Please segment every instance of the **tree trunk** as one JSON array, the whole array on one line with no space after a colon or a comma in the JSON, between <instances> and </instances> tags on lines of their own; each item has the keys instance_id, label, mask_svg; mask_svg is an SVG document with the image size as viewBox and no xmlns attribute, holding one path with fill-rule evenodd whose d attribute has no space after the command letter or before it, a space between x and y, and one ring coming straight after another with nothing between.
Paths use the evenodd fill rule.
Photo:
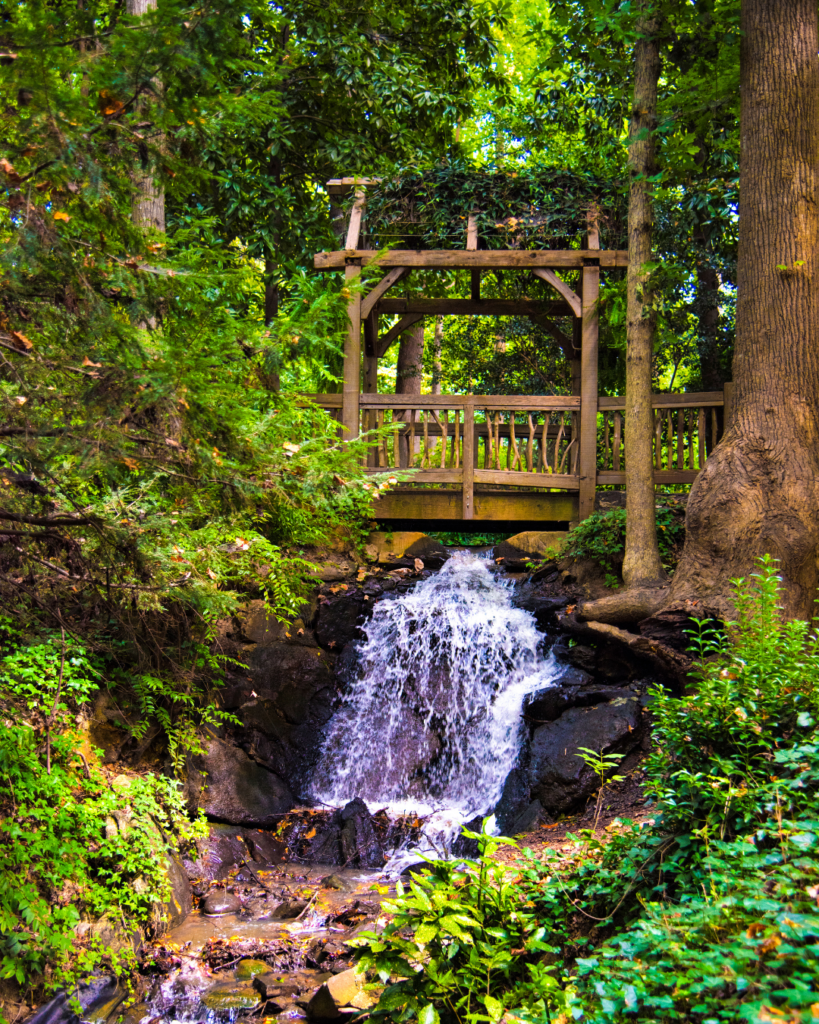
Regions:
<instances>
[{"instance_id":1,"label":"tree trunk","mask_svg":"<svg viewBox=\"0 0 819 1024\"><path fill-rule=\"evenodd\" d=\"M638 22L634 58L634 87L630 131L629 166L630 182L629 205L629 257L627 291L627 331L625 427L627 519L623 579L628 588L660 585L666 579L660 560L656 531L654 475L652 448L653 426L651 369L657 316L652 308L653 288L650 275L643 268L651 259L653 224L653 184L650 179L656 172L654 131L656 126L657 90L661 67L658 33L660 27L659 18L648 14Z\"/></svg>"},{"instance_id":2,"label":"tree trunk","mask_svg":"<svg viewBox=\"0 0 819 1024\"><path fill-rule=\"evenodd\" d=\"M731 579L751 575L758 555L767 552L779 558L784 587L784 613L789 617L811 618L816 612L818 527L816 482L819 463L819 215L816 198L819 151L819 37L816 0L743 0L741 18L741 130L737 332L734 360L735 405L732 423L692 488L687 509L687 540L666 606L687 606L696 598L696 614L732 615Z\"/></svg>"},{"instance_id":3,"label":"tree trunk","mask_svg":"<svg viewBox=\"0 0 819 1024\"><path fill-rule=\"evenodd\" d=\"M132 215L135 225L145 231L165 232L165 201L164 190L158 181L150 154L146 149L141 154L141 167L134 176L134 181L137 191L132 202ZM126 0L127 15L140 17L157 8L157 0ZM158 93L161 88L159 81L154 79L152 83L154 90ZM143 108L146 115L150 119L149 103Z\"/></svg>"},{"instance_id":4,"label":"tree trunk","mask_svg":"<svg viewBox=\"0 0 819 1024\"><path fill-rule=\"evenodd\" d=\"M395 393L401 395L420 396L423 370L424 320L420 319L412 328L400 336ZM402 436L399 445L399 459L402 467L410 466L415 453L408 450L408 439ZM408 421L410 413L401 413L401 419Z\"/></svg>"},{"instance_id":5,"label":"tree trunk","mask_svg":"<svg viewBox=\"0 0 819 1024\"><path fill-rule=\"evenodd\" d=\"M439 395L441 393L442 357L443 315L439 315L436 319L433 338L432 388L431 387L432 394Z\"/></svg>"}]
</instances>

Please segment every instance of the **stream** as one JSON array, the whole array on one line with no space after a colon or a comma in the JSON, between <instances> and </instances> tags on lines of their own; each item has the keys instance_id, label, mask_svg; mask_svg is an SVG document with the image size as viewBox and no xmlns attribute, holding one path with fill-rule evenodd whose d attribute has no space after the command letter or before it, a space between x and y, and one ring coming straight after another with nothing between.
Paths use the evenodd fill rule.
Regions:
<instances>
[{"instance_id":1,"label":"stream","mask_svg":"<svg viewBox=\"0 0 819 1024\"><path fill-rule=\"evenodd\" d=\"M360 931L377 926L380 902L394 892L395 879L426 855L449 857L464 824L476 827L495 810L523 742L522 711L526 697L553 684L560 672L531 614L513 605L512 581L500 574L487 556L459 550L438 571L404 594L384 596L376 605L353 658L346 660L344 699L332 719L310 789L315 806L327 809L363 806L373 815L417 823L413 830L399 829L383 870L345 869L321 864L263 863L247 860L222 881L199 890L202 902L183 924L145 949L143 1001L123 1012L126 1022L229 1024L241 1017L329 1020L368 1009L374 997L352 982L347 942ZM82 1017L96 1024L116 1021L124 992L103 990Z\"/></svg>"}]
</instances>

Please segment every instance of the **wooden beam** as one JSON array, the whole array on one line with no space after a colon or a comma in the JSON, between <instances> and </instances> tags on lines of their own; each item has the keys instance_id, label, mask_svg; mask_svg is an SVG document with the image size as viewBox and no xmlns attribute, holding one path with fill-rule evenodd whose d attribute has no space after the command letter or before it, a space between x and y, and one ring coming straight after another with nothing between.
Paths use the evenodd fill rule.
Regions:
<instances>
[{"instance_id":1,"label":"wooden beam","mask_svg":"<svg viewBox=\"0 0 819 1024\"><path fill-rule=\"evenodd\" d=\"M423 318L423 313L412 313L410 314L405 314L398 323L388 330L384 336L376 341L376 357L379 359L384 356L394 340L416 323ZM375 312L376 317L380 310Z\"/></svg>"},{"instance_id":2,"label":"wooden beam","mask_svg":"<svg viewBox=\"0 0 819 1024\"><path fill-rule=\"evenodd\" d=\"M537 277L551 285L566 301L570 306L575 316L582 317L581 302L579 297L570 286L560 279L553 270L542 268L536 268L531 272Z\"/></svg>"},{"instance_id":3,"label":"wooden beam","mask_svg":"<svg viewBox=\"0 0 819 1024\"><path fill-rule=\"evenodd\" d=\"M410 272L409 268L399 267L392 270L362 299L361 310L362 319L365 320L369 315L375 305L383 295L399 281L407 276Z\"/></svg>"},{"instance_id":4,"label":"wooden beam","mask_svg":"<svg viewBox=\"0 0 819 1024\"><path fill-rule=\"evenodd\" d=\"M365 200L365 193L360 189L356 189L355 195L355 199L351 213L346 239L345 247L345 251L356 250L359 240L361 223L362 219Z\"/></svg>"},{"instance_id":5,"label":"wooden beam","mask_svg":"<svg viewBox=\"0 0 819 1024\"><path fill-rule=\"evenodd\" d=\"M489 493L479 490L474 496L472 521L485 522L508 521L551 522L567 522L578 518L578 496L570 492L519 492ZM458 490L397 488L385 494L374 506L374 516L380 520L438 520L463 521L463 496Z\"/></svg>"},{"instance_id":6,"label":"wooden beam","mask_svg":"<svg viewBox=\"0 0 819 1024\"><path fill-rule=\"evenodd\" d=\"M652 408L686 408L717 407L722 406L724 401L723 392L706 392L702 393L660 393L652 395ZM620 410L625 410L625 396L599 396L598 401L598 407L599 411Z\"/></svg>"},{"instance_id":7,"label":"wooden beam","mask_svg":"<svg viewBox=\"0 0 819 1024\"><path fill-rule=\"evenodd\" d=\"M699 470L654 470L654 483L659 484L682 484L693 483L698 475ZM603 485L624 485L626 481L625 472L599 471L598 476L598 484Z\"/></svg>"},{"instance_id":8,"label":"wooden beam","mask_svg":"<svg viewBox=\"0 0 819 1024\"><path fill-rule=\"evenodd\" d=\"M378 312L384 315L391 315L407 313L417 313L425 315L481 315L569 317L573 315L571 307L561 302L541 302L529 299L508 300L504 299L484 299L478 302L468 299L447 299L443 298L421 299L397 299L382 299L377 305Z\"/></svg>"},{"instance_id":9,"label":"wooden beam","mask_svg":"<svg viewBox=\"0 0 819 1024\"><path fill-rule=\"evenodd\" d=\"M360 416L361 336L361 319L360 315L361 293L355 287L347 309L349 324L344 346L343 360L342 408L341 421L343 430L342 438L349 441L359 436ZM360 266L349 265L345 270L345 278L349 284L356 285L361 272Z\"/></svg>"},{"instance_id":10,"label":"wooden beam","mask_svg":"<svg viewBox=\"0 0 819 1024\"><path fill-rule=\"evenodd\" d=\"M455 409L471 404L478 410L547 410L554 411L579 410L582 399L578 396L529 396L513 395L509 396L493 395L486 396L474 395L437 395L427 394L418 396L379 394L369 394L362 397L361 403L363 408L426 409Z\"/></svg>"},{"instance_id":11,"label":"wooden beam","mask_svg":"<svg viewBox=\"0 0 819 1024\"><path fill-rule=\"evenodd\" d=\"M468 216L467 227L467 240L466 249L469 251L477 251L479 245L478 234L477 215L473 213ZM470 293L472 301L480 301L481 269L472 269L471 274Z\"/></svg>"},{"instance_id":12,"label":"wooden beam","mask_svg":"<svg viewBox=\"0 0 819 1024\"><path fill-rule=\"evenodd\" d=\"M535 473L501 470L483 470L475 469L475 483L482 484L492 484L568 490L577 490L579 486L579 477L567 474L557 474ZM422 483L425 478L422 474L417 479Z\"/></svg>"},{"instance_id":13,"label":"wooden beam","mask_svg":"<svg viewBox=\"0 0 819 1024\"><path fill-rule=\"evenodd\" d=\"M596 261L591 258L582 271L581 384L580 437L578 468L580 478L579 491L579 516L582 521L594 512L596 488L598 392L598 308L600 269ZM587 243L593 253L599 245L599 238L596 208L591 208L588 214Z\"/></svg>"},{"instance_id":14,"label":"wooden beam","mask_svg":"<svg viewBox=\"0 0 819 1024\"><path fill-rule=\"evenodd\" d=\"M592 258L599 260L599 266L605 268L626 267L628 263L628 251L584 249L579 250L394 250L387 252L376 250L346 250L323 252L314 255L314 268L320 270L343 269L349 259L360 259L363 266L375 263L386 269L400 266L448 269L532 269L536 268L567 269L582 269L585 260Z\"/></svg>"},{"instance_id":15,"label":"wooden beam","mask_svg":"<svg viewBox=\"0 0 819 1024\"><path fill-rule=\"evenodd\" d=\"M379 178L342 177L337 179L331 179L326 182L326 189L329 195L346 195L352 192L355 187L364 188L378 184L383 180Z\"/></svg>"}]
</instances>

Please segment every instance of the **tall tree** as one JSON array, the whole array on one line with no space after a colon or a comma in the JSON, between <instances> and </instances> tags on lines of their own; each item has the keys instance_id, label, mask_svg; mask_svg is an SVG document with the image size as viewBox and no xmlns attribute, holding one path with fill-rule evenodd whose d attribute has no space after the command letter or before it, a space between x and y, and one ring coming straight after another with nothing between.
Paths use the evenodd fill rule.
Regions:
<instances>
[{"instance_id":1,"label":"tall tree","mask_svg":"<svg viewBox=\"0 0 819 1024\"><path fill-rule=\"evenodd\" d=\"M816 200L819 139L819 30L815 0L743 0L741 12L741 129L737 333L734 357L735 406L733 422L693 486L688 505L686 546L671 589L668 607L698 601L697 612L732 613L730 579L750 575L756 556L767 551L780 559L787 616L812 617L817 588L819 437L819 211Z\"/></svg>"},{"instance_id":2,"label":"tall tree","mask_svg":"<svg viewBox=\"0 0 819 1024\"><path fill-rule=\"evenodd\" d=\"M142 230L165 232L165 200L164 189L156 171L155 158L149 151L148 146L142 145L139 149L140 166L135 175L135 183L137 190L133 200L133 216L135 225ZM157 0L126 0L126 13L133 18L141 18L157 8ZM158 77L140 83L140 88L146 96L154 93L154 98L158 100L157 92L162 89ZM141 115L149 120L149 128L161 141L161 132L157 132L155 126L150 124L150 99L139 105ZM152 140L155 153L159 147L158 138Z\"/></svg>"},{"instance_id":3,"label":"tall tree","mask_svg":"<svg viewBox=\"0 0 819 1024\"><path fill-rule=\"evenodd\" d=\"M627 294L626 405L625 423L627 520L623 580L628 587L657 585L665 580L657 543L653 454L652 365L656 328L656 314L651 270L646 268L651 261L654 217L653 198L656 170L655 134L657 118L658 84L662 67L659 36L661 21L652 0L644 0L640 19L636 27L638 38L634 47L634 79L629 146L629 258Z\"/></svg>"}]
</instances>

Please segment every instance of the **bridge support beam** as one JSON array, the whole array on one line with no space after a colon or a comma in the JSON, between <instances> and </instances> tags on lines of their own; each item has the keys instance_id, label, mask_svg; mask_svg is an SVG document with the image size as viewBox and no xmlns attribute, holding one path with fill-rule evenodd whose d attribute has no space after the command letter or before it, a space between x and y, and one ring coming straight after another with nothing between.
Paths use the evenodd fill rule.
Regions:
<instances>
[{"instance_id":1,"label":"bridge support beam","mask_svg":"<svg viewBox=\"0 0 819 1024\"><path fill-rule=\"evenodd\" d=\"M579 520L587 518L594 510L597 476L598 351L598 334L599 320L598 305L600 276L599 259L585 258L582 273L581 378L580 438L578 468L579 480ZM599 249L598 211L593 207L588 214L587 249Z\"/></svg>"}]
</instances>

